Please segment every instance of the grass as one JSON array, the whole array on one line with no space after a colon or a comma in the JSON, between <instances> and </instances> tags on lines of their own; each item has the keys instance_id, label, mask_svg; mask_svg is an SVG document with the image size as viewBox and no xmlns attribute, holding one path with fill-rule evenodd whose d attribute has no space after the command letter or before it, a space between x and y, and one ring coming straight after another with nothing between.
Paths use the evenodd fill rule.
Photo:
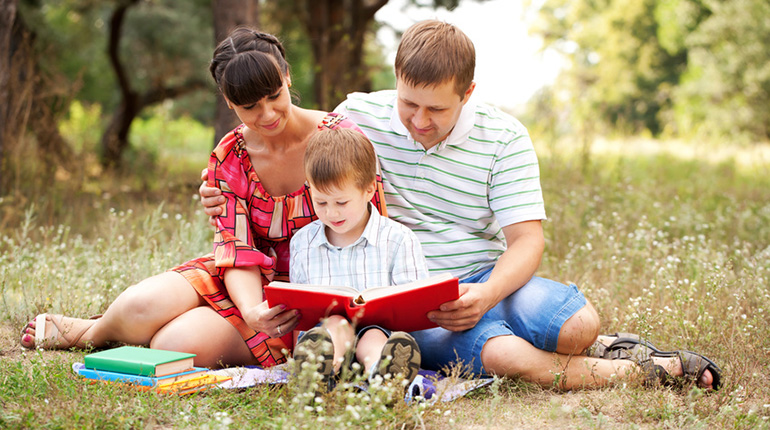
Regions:
<instances>
[{"instance_id":1,"label":"grass","mask_svg":"<svg viewBox=\"0 0 770 430\"><path fill-rule=\"evenodd\" d=\"M24 351L18 344L19 329L38 312L53 312L85 317L100 312L128 285L209 250L211 232L196 202L190 199L198 185L196 167L189 167L173 194L154 184L146 191L134 182L100 184L100 193L73 196L78 205L61 204L54 216L47 209L48 194L35 203L25 203L0 226L0 386L0 428L340 428L603 428L770 428L770 288L770 165L762 160L729 155L714 159L712 152L680 158L662 151L635 152L630 142L619 151L595 153L588 159L572 154L567 147L538 148L549 220L544 223L548 246L538 275L577 284L601 313L603 332L628 331L648 334L659 347L699 351L716 361L723 369L724 389L709 395L694 387L680 391L627 386L565 392L534 386L515 379L502 380L449 404L407 405L397 402L391 408L346 386L324 396L315 409L296 403L296 386L260 386L241 391L219 391L182 398L88 384L77 378L70 367L88 351ZM0 205L8 208L12 201L6 198Z\"/></svg>"}]
</instances>

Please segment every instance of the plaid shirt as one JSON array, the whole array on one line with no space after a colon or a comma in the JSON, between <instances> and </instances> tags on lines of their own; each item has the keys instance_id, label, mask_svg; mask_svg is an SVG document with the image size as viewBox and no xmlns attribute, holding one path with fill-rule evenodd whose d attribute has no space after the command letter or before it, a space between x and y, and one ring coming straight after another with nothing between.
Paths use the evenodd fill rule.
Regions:
<instances>
[{"instance_id":1,"label":"plaid shirt","mask_svg":"<svg viewBox=\"0 0 770 430\"><path fill-rule=\"evenodd\" d=\"M395 285L411 282L428 276L427 264L416 236L408 228L397 222L381 216L370 202L370 216L364 231L357 241L352 244L342 248L330 244L326 236L324 226L319 219L299 230L293 237L290 246L290 282L297 283L324 285L343 285L353 287L361 291L369 287Z\"/></svg>"}]
</instances>

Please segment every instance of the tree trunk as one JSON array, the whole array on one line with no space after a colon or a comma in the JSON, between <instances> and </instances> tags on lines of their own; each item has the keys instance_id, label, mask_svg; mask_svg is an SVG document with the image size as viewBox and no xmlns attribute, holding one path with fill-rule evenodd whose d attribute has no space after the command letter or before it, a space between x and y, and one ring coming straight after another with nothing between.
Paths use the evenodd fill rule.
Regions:
<instances>
[{"instance_id":1,"label":"tree trunk","mask_svg":"<svg viewBox=\"0 0 770 430\"><path fill-rule=\"evenodd\" d=\"M234 28L241 25L258 28L259 24L259 0L213 0L212 3L214 26L215 44L221 42L229 33ZM215 128L214 145L216 145L223 136L239 124L238 118L227 106L222 95L218 92L216 96Z\"/></svg>"},{"instance_id":2,"label":"tree trunk","mask_svg":"<svg viewBox=\"0 0 770 430\"><path fill-rule=\"evenodd\" d=\"M4 167L3 165L5 148L10 139L7 125L9 122L9 106L11 102L10 97L10 80L12 52L11 49L11 36L17 12L17 6L18 0L0 0L0 167ZM3 178L4 175L0 175L0 190L3 190L5 185Z\"/></svg>"},{"instance_id":3,"label":"tree trunk","mask_svg":"<svg viewBox=\"0 0 770 430\"><path fill-rule=\"evenodd\" d=\"M125 15L130 7L138 3L138 0L129 0L120 4L113 12L110 22L110 31L108 45L108 55L119 85L121 96L120 104L101 139L102 155L101 164L109 168L115 168L120 166L123 153L128 145L130 128L133 121L140 112L146 107L170 98L174 98L195 90L205 87L205 82L198 80L190 81L175 87L166 87L162 86L149 88L146 93L140 94L132 88L130 80L120 58L119 49Z\"/></svg>"},{"instance_id":4,"label":"tree trunk","mask_svg":"<svg viewBox=\"0 0 770 430\"><path fill-rule=\"evenodd\" d=\"M315 61L318 66L315 70L314 81L315 99L320 109L333 109L350 91L359 91L368 89L368 74L363 61L364 46L366 31L373 21L375 13L386 4L389 0L301 0L295 3L295 8L309 36Z\"/></svg>"}]
</instances>

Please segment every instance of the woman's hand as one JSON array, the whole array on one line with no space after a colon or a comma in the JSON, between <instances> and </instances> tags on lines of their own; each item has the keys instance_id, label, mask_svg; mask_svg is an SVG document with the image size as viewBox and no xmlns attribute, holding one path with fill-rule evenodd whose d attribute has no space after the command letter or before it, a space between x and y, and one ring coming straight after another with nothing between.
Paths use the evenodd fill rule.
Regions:
<instances>
[{"instance_id":1,"label":"woman's hand","mask_svg":"<svg viewBox=\"0 0 770 430\"><path fill-rule=\"evenodd\" d=\"M221 205L225 203L226 199L219 188L215 187L211 187L207 185L208 169L203 169L201 173L201 180L203 181L199 189L199 194L201 198L201 203L204 207L204 211L209 217L209 222L212 226L216 227L215 217L222 214L223 212Z\"/></svg>"},{"instance_id":2,"label":"woman's hand","mask_svg":"<svg viewBox=\"0 0 770 430\"><path fill-rule=\"evenodd\" d=\"M271 308L268 307L267 300L242 313L244 320L250 327L256 331L264 333L273 338L277 338L292 332L298 323L300 318L299 311L294 309L286 310L284 305L278 305Z\"/></svg>"}]
</instances>

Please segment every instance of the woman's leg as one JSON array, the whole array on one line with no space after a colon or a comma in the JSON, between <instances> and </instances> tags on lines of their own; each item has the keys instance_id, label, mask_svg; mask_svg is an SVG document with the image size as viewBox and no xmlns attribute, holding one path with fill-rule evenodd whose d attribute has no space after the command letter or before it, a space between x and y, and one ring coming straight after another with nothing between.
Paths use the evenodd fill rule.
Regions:
<instances>
[{"instance_id":1,"label":"woman's leg","mask_svg":"<svg viewBox=\"0 0 770 430\"><path fill-rule=\"evenodd\" d=\"M77 343L71 346L82 347L89 345L95 347L103 347L109 342L120 342L137 345L147 345L161 328L182 314L205 303L195 290L183 276L175 272L166 272L146 279L122 292L108 308L101 318L92 320L64 317L58 322L60 333L82 333ZM22 337L22 345L26 347L34 347L35 323L31 322L26 328ZM53 324L46 324L46 336L53 331Z\"/></svg>"},{"instance_id":2,"label":"woman's leg","mask_svg":"<svg viewBox=\"0 0 770 430\"><path fill-rule=\"evenodd\" d=\"M212 368L227 366L255 365L259 364L236 328L209 306L199 306L185 312L160 328L149 343L152 348L186 352L196 354L195 365Z\"/></svg>"}]
</instances>

